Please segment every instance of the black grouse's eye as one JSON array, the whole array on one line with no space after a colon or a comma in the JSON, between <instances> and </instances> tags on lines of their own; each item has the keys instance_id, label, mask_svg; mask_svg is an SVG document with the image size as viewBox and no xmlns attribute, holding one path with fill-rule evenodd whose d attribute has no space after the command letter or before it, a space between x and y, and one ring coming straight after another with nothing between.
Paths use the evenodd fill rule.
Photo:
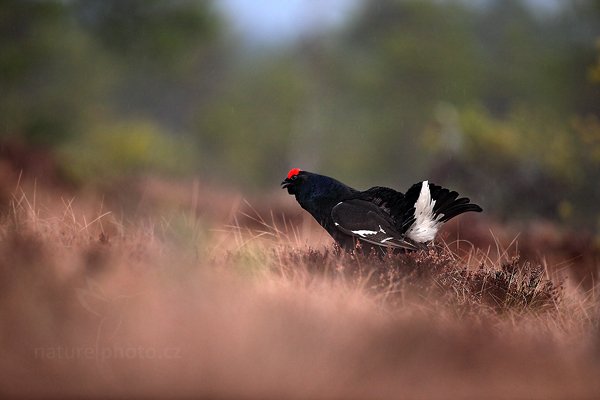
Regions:
<instances>
[{"instance_id":1,"label":"black grouse's eye","mask_svg":"<svg viewBox=\"0 0 600 400\"><path fill-rule=\"evenodd\" d=\"M298 177L298 175L295 175L291 177L291 180L296 180Z\"/></svg>"}]
</instances>

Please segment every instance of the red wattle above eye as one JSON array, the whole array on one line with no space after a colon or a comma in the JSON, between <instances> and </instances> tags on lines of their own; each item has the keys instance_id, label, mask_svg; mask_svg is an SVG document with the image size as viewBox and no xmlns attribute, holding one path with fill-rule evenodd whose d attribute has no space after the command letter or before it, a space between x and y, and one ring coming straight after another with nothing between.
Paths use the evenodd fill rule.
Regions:
<instances>
[{"instance_id":1,"label":"red wattle above eye","mask_svg":"<svg viewBox=\"0 0 600 400\"><path fill-rule=\"evenodd\" d=\"M299 174L302 171L298 168L294 168L290 170L287 176L287 179L290 179L295 176Z\"/></svg>"}]
</instances>

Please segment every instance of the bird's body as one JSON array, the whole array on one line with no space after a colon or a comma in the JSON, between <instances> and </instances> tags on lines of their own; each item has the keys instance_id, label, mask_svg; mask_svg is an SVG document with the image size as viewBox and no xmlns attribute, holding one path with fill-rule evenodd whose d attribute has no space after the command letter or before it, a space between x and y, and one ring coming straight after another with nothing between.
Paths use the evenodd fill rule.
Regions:
<instances>
[{"instance_id":1,"label":"bird's body","mask_svg":"<svg viewBox=\"0 0 600 400\"><path fill-rule=\"evenodd\" d=\"M333 178L293 168L282 183L283 188L287 188L289 194L293 194L300 205L314 217L317 221L343 249L351 250L356 248L357 243L368 249L375 248L382 249L387 248L413 250L421 248L434 239L441 224L459 214L470 211L483 211L480 207L471 203L468 198L459 198L457 193L425 181L415 184L404 194L393 189L384 187L373 187L365 191L356 190Z\"/></svg>"}]
</instances>

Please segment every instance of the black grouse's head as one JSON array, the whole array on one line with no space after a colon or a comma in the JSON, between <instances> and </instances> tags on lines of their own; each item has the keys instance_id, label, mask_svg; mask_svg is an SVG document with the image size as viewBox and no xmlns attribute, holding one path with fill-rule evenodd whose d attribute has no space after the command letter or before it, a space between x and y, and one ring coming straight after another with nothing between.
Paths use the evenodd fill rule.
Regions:
<instances>
[{"instance_id":1,"label":"black grouse's head","mask_svg":"<svg viewBox=\"0 0 600 400\"><path fill-rule=\"evenodd\" d=\"M294 195L301 205L307 201L313 199L335 201L339 202L341 198L345 198L354 193L355 190L334 179L324 175L317 174L302 170L298 168L294 168L289 171L286 179L281 184L283 189L287 189L289 194Z\"/></svg>"},{"instance_id":2,"label":"black grouse's head","mask_svg":"<svg viewBox=\"0 0 600 400\"><path fill-rule=\"evenodd\" d=\"M283 189L287 189L289 194L297 194L302 184L306 182L310 173L303 171L298 168L294 168L289 171L286 179L281 183Z\"/></svg>"}]
</instances>

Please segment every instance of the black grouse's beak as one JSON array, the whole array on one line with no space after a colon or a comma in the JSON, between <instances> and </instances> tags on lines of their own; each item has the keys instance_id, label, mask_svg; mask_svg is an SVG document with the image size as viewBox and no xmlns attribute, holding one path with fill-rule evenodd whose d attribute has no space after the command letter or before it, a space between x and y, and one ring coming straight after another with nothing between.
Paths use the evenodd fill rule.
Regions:
<instances>
[{"instance_id":1,"label":"black grouse's beak","mask_svg":"<svg viewBox=\"0 0 600 400\"><path fill-rule=\"evenodd\" d=\"M290 179L286 178L285 180L281 182L282 189L286 189L292 182Z\"/></svg>"}]
</instances>

